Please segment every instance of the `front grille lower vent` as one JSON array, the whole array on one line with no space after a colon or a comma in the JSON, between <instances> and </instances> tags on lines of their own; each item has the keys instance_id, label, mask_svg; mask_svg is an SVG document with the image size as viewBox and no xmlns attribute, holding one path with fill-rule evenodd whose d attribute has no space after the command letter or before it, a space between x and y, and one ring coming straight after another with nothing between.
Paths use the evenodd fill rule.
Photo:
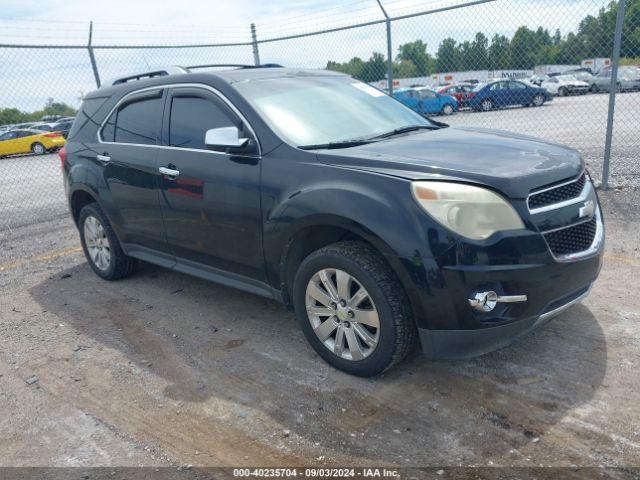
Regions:
<instances>
[{"instance_id":1,"label":"front grille lower vent","mask_svg":"<svg viewBox=\"0 0 640 480\"><path fill-rule=\"evenodd\" d=\"M593 244L597 229L597 220L595 217L590 220L579 224L562 229L543 234L552 252L556 256L561 256L581 252L586 250Z\"/></svg>"},{"instance_id":2,"label":"front grille lower vent","mask_svg":"<svg viewBox=\"0 0 640 480\"><path fill-rule=\"evenodd\" d=\"M578 179L573 182L538 193L534 193L529 196L528 203L529 209L531 210L559 203L578 197L583 190L586 180L586 175L584 172Z\"/></svg>"}]
</instances>

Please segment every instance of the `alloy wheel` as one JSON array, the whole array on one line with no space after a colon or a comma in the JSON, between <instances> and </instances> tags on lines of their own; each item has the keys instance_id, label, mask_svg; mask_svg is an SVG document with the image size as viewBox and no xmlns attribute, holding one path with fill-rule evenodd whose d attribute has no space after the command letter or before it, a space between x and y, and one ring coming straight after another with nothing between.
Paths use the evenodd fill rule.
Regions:
<instances>
[{"instance_id":1,"label":"alloy wheel","mask_svg":"<svg viewBox=\"0 0 640 480\"><path fill-rule=\"evenodd\" d=\"M369 293L354 277L342 270L328 268L319 271L313 275L307 285L305 298L307 315L315 333L325 347L335 355L343 359L355 361L364 359L373 353L378 344L380 332L380 322L378 312Z\"/></svg>"},{"instance_id":2,"label":"alloy wheel","mask_svg":"<svg viewBox=\"0 0 640 480\"><path fill-rule=\"evenodd\" d=\"M109 267L111 260L111 247L104 228L100 221L95 217L90 215L85 220L83 229L85 244L90 257L95 266L102 271L106 271Z\"/></svg>"}]
</instances>

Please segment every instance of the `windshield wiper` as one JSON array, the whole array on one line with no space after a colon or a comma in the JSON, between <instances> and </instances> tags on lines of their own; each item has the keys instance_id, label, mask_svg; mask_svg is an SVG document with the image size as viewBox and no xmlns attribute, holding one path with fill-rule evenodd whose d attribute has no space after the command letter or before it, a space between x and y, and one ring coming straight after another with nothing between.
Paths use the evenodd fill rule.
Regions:
<instances>
[{"instance_id":1,"label":"windshield wiper","mask_svg":"<svg viewBox=\"0 0 640 480\"><path fill-rule=\"evenodd\" d=\"M307 145L298 146L299 149L307 150L322 149L335 149L346 148L363 145L376 141L372 139L353 139L351 140L347 140L317 144Z\"/></svg>"},{"instance_id":2,"label":"windshield wiper","mask_svg":"<svg viewBox=\"0 0 640 480\"><path fill-rule=\"evenodd\" d=\"M440 126L430 125L409 125L407 126L401 127L385 133L372 137L370 139L377 139L390 137L396 135L410 132L424 129L429 130L433 130L440 129Z\"/></svg>"}]
</instances>

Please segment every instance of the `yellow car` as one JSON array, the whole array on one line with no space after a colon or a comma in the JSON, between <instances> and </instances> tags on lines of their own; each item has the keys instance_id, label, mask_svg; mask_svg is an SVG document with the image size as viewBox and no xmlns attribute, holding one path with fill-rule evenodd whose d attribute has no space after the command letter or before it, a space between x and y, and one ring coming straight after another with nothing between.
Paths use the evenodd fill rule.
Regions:
<instances>
[{"instance_id":1,"label":"yellow car","mask_svg":"<svg viewBox=\"0 0 640 480\"><path fill-rule=\"evenodd\" d=\"M61 132L48 132L32 129L18 129L0 134L0 157L9 155L29 153L30 152L37 155L41 155L50 151L57 150L65 145L65 140Z\"/></svg>"}]
</instances>

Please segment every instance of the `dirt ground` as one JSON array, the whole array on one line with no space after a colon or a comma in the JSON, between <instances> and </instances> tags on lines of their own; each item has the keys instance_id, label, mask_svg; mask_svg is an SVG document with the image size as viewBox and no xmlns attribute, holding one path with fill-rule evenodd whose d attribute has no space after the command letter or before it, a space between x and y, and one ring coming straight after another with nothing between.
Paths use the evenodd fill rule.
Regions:
<instances>
[{"instance_id":1,"label":"dirt ground","mask_svg":"<svg viewBox=\"0 0 640 480\"><path fill-rule=\"evenodd\" d=\"M275 302L146 264L132 278L112 283L99 280L85 263L74 226L68 217L0 233L0 466L283 466L287 465L384 466L570 466L574 469L591 466L640 467L640 203L637 192L615 191L602 193L607 231L606 255L603 270L588 299L509 348L466 362L429 362L418 353L387 374L375 379L355 378L328 367L308 346L292 315Z\"/></svg>"}]
</instances>

